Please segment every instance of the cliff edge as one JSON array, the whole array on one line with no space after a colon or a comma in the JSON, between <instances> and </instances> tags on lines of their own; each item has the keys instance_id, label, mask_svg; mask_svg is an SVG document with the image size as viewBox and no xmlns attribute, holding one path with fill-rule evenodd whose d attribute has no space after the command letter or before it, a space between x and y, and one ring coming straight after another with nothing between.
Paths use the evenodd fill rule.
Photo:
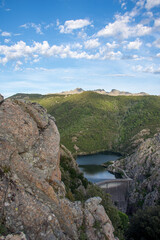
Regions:
<instances>
[{"instance_id":1,"label":"cliff edge","mask_svg":"<svg viewBox=\"0 0 160 240\"><path fill-rule=\"evenodd\" d=\"M136 147L132 153L127 157L115 162L110 168L110 170L114 169L115 167L119 167L124 169L128 176L133 179L132 183L130 184L129 199L129 212L135 212L139 207L144 209L148 206L153 206L159 204L160 198L160 140L160 129L157 129L157 133L153 137L149 138L146 136L150 130L144 129L138 134L133 138L132 147Z\"/></svg>"},{"instance_id":2,"label":"cliff edge","mask_svg":"<svg viewBox=\"0 0 160 240\"><path fill-rule=\"evenodd\" d=\"M0 224L5 226L10 233L17 234L23 232L27 239L50 240L58 239L62 240L79 239L84 235L89 239L113 240L115 239L113 234L114 230L112 224L105 211L101 204L100 206L101 198L97 197L88 199L83 205L80 201L72 202L65 198L65 187L61 179L61 173L59 165L60 159L60 136L53 117L47 114L46 110L36 103L29 103L23 100L4 100L0 94L0 187Z\"/></svg>"}]
</instances>

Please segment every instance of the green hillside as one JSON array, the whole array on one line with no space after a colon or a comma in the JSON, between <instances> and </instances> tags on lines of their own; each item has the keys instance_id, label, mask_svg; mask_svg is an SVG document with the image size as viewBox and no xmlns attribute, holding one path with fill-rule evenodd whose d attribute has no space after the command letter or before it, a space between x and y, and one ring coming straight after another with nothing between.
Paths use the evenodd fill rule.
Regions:
<instances>
[{"instance_id":1,"label":"green hillside","mask_svg":"<svg viewBox=\"0 0 160 240\"><path fill-rule=\"evenodd\" d=\"M156 132L157 128L160 127L160 97L156 96L109 96L87 91L80 94L68 95L67 96L54 94L50 95L30 94L18 94L13 96L12 98L24 98L27 100L36 101L47 109L48 112L56 118L56 123L60 132L62 145L63 144L74 153L87 153L107 150L121 152L125 152L126 147L128 146L132 137L143 129L150 129L151 135Z\"/></svg>"}]
</instances>

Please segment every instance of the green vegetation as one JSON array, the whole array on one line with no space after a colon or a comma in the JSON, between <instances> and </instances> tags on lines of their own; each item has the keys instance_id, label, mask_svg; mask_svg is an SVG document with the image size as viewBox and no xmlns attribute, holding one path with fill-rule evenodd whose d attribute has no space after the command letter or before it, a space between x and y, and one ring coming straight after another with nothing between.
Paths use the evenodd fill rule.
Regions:
<instances>
[{"instance_id":1,"label":"green vegetation","mask_svg":"<svg viewBox=\"0 0 160 240\"><path fill-rule=\"evenodd\" d=\"M7 236L5 235L9 234L9 232L5 225L6 224L2 224L1 222L0 227L0 237L2 235Z\"/></svg>"},{"instance_id":2,"label":"green vegetation","mask_svg":"<svg viewBox=\"0 0 160 240\"><path fill-rule=\"evenodd\" d=\"M143 129L150 129L150 136L154 134L160 125L160 97L156 96L109 96L87 91L80 94L68 95L68 96L52 94L51 95L29 94L17 94L11 98L24 98L27 100L36 101L46 108L49 113L54 116L61 136L61 143L65 145L71 152L76 154L81 152L88 153L101 151L105 150L117 152L123 152L127 151L128 143L132 137L138 133Z\"/></svg>"},{"instance_id":3,"label":"green vegetation","mask_svg":"<svg viewBox=\"0 0 160 240\"><path fill-rule=\"evenodd\" d=\"M127 233L127 239L130 240L151 240L151 239L155 240L159 240L160 238L160 205L152 207L149 207L144 210L139 210L132 218L130 224L130 226Z\"/></svg>"},{"instance_id":4,"label":"green vegetation","mask_svg":"<svg viewBox=\"0 0 160 240\"><path fill-rule=\"evenodd\" d=\"M124 238L124 233L127 228L128 224L128 219L127 215L117 210L117 209L113 204L110 198L110 196L97 186L92 184L89 182L84 178L82 173L78 172L80 171L74 167L72 162L69 156L61 156L60 167L61 165L62 181L64 182L66 189L66 197L72 201L78 200L83 202L81 203L83 203L89 198L93 197L98 196L102 198L102 203L101 203L104 207L109 217L110 218L115 229L115 235L121 240L125 239ZM80 239L86 239L83 229L80 229L81 237ZM96 222L95 224L95 228L98 228L98 223Z\"/></svg>"}]
</instances>

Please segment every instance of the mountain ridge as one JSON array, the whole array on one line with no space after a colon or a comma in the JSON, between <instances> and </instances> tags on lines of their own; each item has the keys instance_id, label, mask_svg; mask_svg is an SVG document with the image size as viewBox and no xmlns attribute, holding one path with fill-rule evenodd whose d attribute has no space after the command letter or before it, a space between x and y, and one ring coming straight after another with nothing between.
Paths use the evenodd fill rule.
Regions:
<instances>
[{"instance_id":1,"label":"mountain ridge","mask_svg":"<svg viewBox=\"0 0 160 240\"><path fill-rule=\"evenodd\" d=\"M103 89L87 90L85 90L81 88L76 88L73 90L67 91L63 91L59 93L55 93L55 94L64 95L77 94L81 94L81 93L89 91L94 92L101 94L113 96L118 96L122 95L127 96L142 96L149 95L149 94L144 92L136 93L132 93L124 91L116 90L118 89L113 89L109 92L108 92Z\"/></svg>"}]
</instances>

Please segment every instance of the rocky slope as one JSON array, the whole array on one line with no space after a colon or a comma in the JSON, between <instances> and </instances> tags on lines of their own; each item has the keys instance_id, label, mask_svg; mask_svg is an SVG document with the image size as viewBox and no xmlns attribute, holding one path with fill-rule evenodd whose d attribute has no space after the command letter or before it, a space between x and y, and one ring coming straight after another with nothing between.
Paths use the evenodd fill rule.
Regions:
<instances>
[{"instance_id":1,"label":"rocky slope","mask_svg":"<svg viewBox=\"0 0 160 240\"><path fill-rule=\"evenodd\" d=\"M100 205L101 199L98 197L94 197L86 201L84 205L80 202L71 202L65 198L65 187L61 179L61 172L59 167L60 155L60 137L53 117L47 114L45 109L36 103L27 103L23 100L4 100L0 94L0 186L0 224L5 226L10 232L15 233L24 232L27 239L35 240L68 239L83 239L82 235L92 240L115 239L113 233L114 230L112 224L105 211L102 205ZM14 239L22 239L18 237Z\"/></svg>"},{"instance_id":2,"label":"rocky slope","mask_svg":"<svg viewBox=\"0 0 160 240\"><path fill-rule=\"evenodd\" d=\"M145 129L134 137L133 140L132 145L137 147L132 154L121 160L116 162L112 167L119 167L124 169L129 177L133 179L133 181L130 187L129 200L129 211L132 212L140 208L144 208L147 206L153 206L160 203L160 198L160 130L151 138L144 139L148 132L149 135L149 130Z\"/></svg>"}]
</instances>

